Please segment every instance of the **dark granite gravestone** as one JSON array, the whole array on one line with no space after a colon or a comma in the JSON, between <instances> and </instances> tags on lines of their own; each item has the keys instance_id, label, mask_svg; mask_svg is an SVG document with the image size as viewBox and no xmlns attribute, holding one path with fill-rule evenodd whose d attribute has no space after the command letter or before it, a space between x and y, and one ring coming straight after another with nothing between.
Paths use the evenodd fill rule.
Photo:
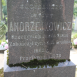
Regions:
<instances>
[{"instance_id":1,"label":"dark granite gravestone","mask_svg":"<svg viewBox=\"0 0 77 77\"><path fill-rule=\"evenodd\" d=\"M73 6L74 0L21 0L7 0L8 18L8 31L9 49L9 62L10 64L15 63L27 62L34 59L40 59L38 60L45 59L51 59L49 58L56 59L69 59L70 48L71 38L72 19L73 13Z\"/></svg>"},{"instance_id":2,"label":"dark granite gravestone","mask_svg":"<svg viewBox=\"0 0 77 77\"><path fill-rule=\"evenodd\" d=\"M45 64L43 68L30 68L28 67L26 70L26 65L24 66L24 63L21 62L26 62L31 63L28 61L35 59L36 61L36 59L44 61L47 59L69 59L70 50L71 38L72 19L73 13L73 6L74 0L7 0L8 18L8 31L9 49L9 64L13 65L14 66L15 63L21 63L25 68L21 68L20 66L15 67L9 67L7 64L7 53L5 50L4 54L5 58L4 59L4 77L75 77L75 70L76 66L70 61L66 61L62 63L62 62L56 64L54 61L55 65L53 68L49 65ZM41 60L44 59L46 59L45 60ZM35 64L38 65L38 64L39 63ZM47 68L44 67L47 66ZM20 64L15 64L18 65ZM31 62L33 62L32 60ZM33 66L35 67L35 65Z\"/></svg>"}]
</instances>

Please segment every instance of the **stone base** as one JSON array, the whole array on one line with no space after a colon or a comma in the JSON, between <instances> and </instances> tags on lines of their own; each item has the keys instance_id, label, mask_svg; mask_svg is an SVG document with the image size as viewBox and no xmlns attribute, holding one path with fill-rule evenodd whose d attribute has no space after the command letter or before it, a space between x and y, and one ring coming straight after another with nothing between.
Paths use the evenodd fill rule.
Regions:
<instances>
[{"instance_id":1,"label":"stone base","mask_svg":"<svg viewBox=\"0 0 77 77\"><path fill-rule=\"evenodd\" d=\"M5 53L3 52L7 49L1 49L0 47L0 53Z\"/></svg>"},{"instance_id":2,"label":"stone base","mask_svg":"<svg viewBox=\"0 0 77 77\"><path fill-rule=\"evenodd\" d=\"M19 67L10 67L6 64L7 58L7 53L5 50L4 54L5 58L4 56L4 62L5 60L4 65L4 77L75 77L75 71L76 67L75 64L74 64L71 62L67 61L63 63L59 63L58 66L52 67L54 68L47 66L47 68L43 67L45 68L31 68L33 69L29 68L27 69Z\"/></svg>"}]
</instances>

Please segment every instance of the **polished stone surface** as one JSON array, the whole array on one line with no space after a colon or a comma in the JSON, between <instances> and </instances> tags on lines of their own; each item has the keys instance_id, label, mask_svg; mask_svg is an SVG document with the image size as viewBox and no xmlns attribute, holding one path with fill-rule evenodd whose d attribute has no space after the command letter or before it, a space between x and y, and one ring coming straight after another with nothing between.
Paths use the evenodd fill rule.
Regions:
<instances>
[{"instance_id":1,"label":"polished stone surface","mask_svg":"<svg viewBox=\"0 0 77 77\"><path fill-rule=\"evenodd\" d=\"M27 62L31 60L36 58L40 60L43 59L51 59L49 58L58 59L69 59L70 50L71 36L72 21L73 13L73 6L74 0L41 0L11 0L7 0L8 18L8 31L9 49L9 63L16 63Z\"/></svg>"},{"instance_id":2,"label":"polished stone surface","mask_svg":"<svg viewBox=\"0 0 77 77\"><path fill-rule=\"evenodd\" d=\"M27 77L25 76L30 77L75 77L75 70L76 68L75 64L74 64L71 62L67 61L63 63L59 63L58 66L52 67L54 68L47 66L47 68L43 67L45 68L29 68L27 69L19 67L10 67L6 64L7 62L7 53L5 50L4 55L4 77Z\"/></svg>"}]
</instances>

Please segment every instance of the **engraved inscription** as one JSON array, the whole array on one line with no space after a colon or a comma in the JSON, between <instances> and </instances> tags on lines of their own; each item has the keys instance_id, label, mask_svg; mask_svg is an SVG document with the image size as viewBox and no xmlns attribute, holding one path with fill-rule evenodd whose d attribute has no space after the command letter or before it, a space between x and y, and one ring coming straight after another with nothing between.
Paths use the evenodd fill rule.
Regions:
<instances>
[{"instance_id":1,"label":"engraved inscription","mask_svg":"<svg viewBox=\"0 0 77 77\"><path fill-rule=\"evenodd\" d=\"M53 38L54 36L54 38L58 37L62 38L60 37L68 37L68 34L64 34L59 33L55 34L50 34L46 36L47 35L41 35L39 34L35 35L37 34L33 35L11 35L11 39L25 39L26 40L34 38L34 39L38 39L49 38Z\"/></svg>"},{"instance_id":2,"label":"engraved inscription","mask_svg":"<svg viewBox=\"0 0 77 77\"><path fill-rule=\"evenodd\" d=\"M61 58L61 54L52 54L48 56L48 58L45 56L36 56L32 55L31 57L22 57L21 55L20 60L21 61L27 60L40 59L46 59L55 58L53 59L57 58Z\"/></svg>"},{"instance_id":3,"label":"engraved inscription","mask_svg":"<svg viewBox=\"0 0 77 77\"><path fill-rule=\"evenodd\" d=\"M32 9L32 10L36 10L36 9L43 9L44 10L44 9L53 9L53 10L60 10L60 9L63 9L63 5L58 5L54 3L54 4L49 4L49 5L47 5L47 7L45 7L45 4L41 5L39 3L38 5L35 3L34 4L30 4L30 7L29 6L26 6L28 4L29 0L27 0L27 3L24 5L23 4L20 5L20 9L24 9L23 7L25 7L25 9ZM35 1L34 1L35 2ZM49 7L49 8L48 8Z\"/></svg>"},{"instance_id":4,"label":"engraved inscription","mask_svg":"<svg viewBox=\"0 0 77 77\"><path fill-rule=\"evenodd\" d=\"M50 23L46 22L45 21L46 26L44 27L40 25L44 22L24 22L26 23L22 22L13 22L15 23L10 22L9 26L10 24L10 27L9 32L18 31L22 32L23 31L51 31L56 30L54 31L61 30L71 30L71 24L73 23L69 22L48 22Z\"/></svg>"},{"instance_id":5,"label":"engraved inscription","mask_svg":"<svg viewBox=\"0 0 77 77\"><path fill-rule=\"evenodd\" d=\"M50 41L46 42L32 42L34 41L30 42L26 42L28 41L24 42L23 41L21 42L9 42L9 46L27 46L31 47L32 45L35 46L39 46L48 45L52 46L50 45L55 44L71 44L71 41L66 40L62 41L58 41L57 39L56 43L55 42L55 41L48 42Z\"/></svg>"}]
</instances>

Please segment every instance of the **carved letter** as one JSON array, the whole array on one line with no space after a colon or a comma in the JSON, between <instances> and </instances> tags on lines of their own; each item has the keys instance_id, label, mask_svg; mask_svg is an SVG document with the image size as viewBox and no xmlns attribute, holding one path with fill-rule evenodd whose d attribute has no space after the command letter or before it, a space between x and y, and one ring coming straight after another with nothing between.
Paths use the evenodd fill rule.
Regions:
<instances>
[{"instance_id":1,"label":"carved letter","mask_svg":"<svg viewBox=\"0 0 77 77\"><path fill-rule=\"evenodd\" d=\"M16 24L14 21L14 31L18 31L18 21Z\"/></svg>"},{"instance_id":2,"label":"carved letter","mask_svg":"<svg viewBox=\"0 0 77 77\"><path fill-rule=\"evenodd\" d=\"M20 31L24 31L24 23L22 22L20 22Z\"/></svg>"},{"instance_id":3,"label":"carved letter","mask_svg":"<svg viewBox=\"0 0 77 77\"><path fill-rule=\"evenodd\" d=\"M41 30L40 25L39 28L37 24L41 23L40 22L36 22L36 29L34 30L38 31Z\"/></svg>"},{"instance_id":4,"label":"carved letter","mask_svg":"<svg viewBox=\"0 0 77 77\"><path fill-rule=\"evenodd\" d=\"M68 22L67 28L68 26L67 30L71 30L71 22Z\"/></svg>"},{"instance_id":5,"label":"carved letter","mask_svg":"<svg viewBox=\"0 0 77 77\"><path fill-rule=\"evenodd\" d=\"M63 24L63 30L66 30L65 26L68 24L65 22Z\"/></svg>"},{"instance_id":6,"label":"carved letter","mask_svg":"<svg viewBox=\"0 0 77 77\"><path fill-rule=\"evenodd\" d=\"M13 27L12 22L10 22L10 26L9 30L10 32L13 31Z\"/></svg>"},{"instance_id":7,"label":"carved letter","mask_svg":"<svg viewBox=\"0 0 77 77\"><path fill-rule=\"evenodd\" d=\"M34 26L34 22L29 22L32 24L31 27L31 31L34 31L35 27Z\"/></svg>"},{"instance_id":8,"label":"carved letter","mask_svg":"<svg viewBox=\"0 0 77 77\"><path fill-rule=\"evenodd\" d=\"M29 22L25 22L25 31L29 31Z\"/></svg>"}]
</instances>

